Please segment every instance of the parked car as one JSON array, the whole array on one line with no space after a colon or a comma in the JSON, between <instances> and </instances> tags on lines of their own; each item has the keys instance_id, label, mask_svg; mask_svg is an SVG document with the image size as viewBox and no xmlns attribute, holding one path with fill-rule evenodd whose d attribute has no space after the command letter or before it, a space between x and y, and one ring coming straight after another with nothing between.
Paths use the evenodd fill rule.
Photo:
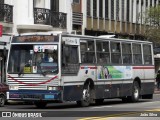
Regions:
<instances>
[{"instance_id":1,"label":"parked car","mask_svg":"<svg viewBox=\"0 0 160 120\"><path fill-rule=\"evenodd\" d=\"M6 101L6 93L9 89L9 86L3 83L0 83L0 107L4 106L4 105Z\"/></svg>"}]
</instances>

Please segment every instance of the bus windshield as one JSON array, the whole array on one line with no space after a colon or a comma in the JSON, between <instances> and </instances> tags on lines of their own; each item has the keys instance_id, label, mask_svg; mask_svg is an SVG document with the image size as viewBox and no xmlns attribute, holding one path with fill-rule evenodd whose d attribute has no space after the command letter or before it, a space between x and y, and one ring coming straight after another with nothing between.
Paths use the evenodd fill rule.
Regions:
<instances>
[{"instance_id":1,"label":"bus windshield","mask_svg":"<svg viewBox=\"0 0 160 120\"><path fill-rule=\"evenodd\" d=\"M29 45L24 45L20 44L22 45L12 45L9 58L8 71L8 73L16 73L21 74L30 73L35 74L33 73L42 74L57 74L58 72L58 48L57 50L58 45L40 45L36 44L32 45L28 44Z\"/></svg>"}]
</instances>

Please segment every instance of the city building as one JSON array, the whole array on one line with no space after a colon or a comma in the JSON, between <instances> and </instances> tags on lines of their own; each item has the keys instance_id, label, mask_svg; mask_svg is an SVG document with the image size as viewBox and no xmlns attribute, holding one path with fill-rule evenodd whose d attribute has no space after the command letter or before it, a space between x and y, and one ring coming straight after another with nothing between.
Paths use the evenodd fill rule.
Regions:
<instances>
[{"instance_id":1,"label":"city building","mask_svg":"<svg viewBox=\"0 0 160 120\"><path fill-rule=\"evenodd\" d=\"M142 39L145 27L143 24L144 12L151 6L155 6L159 4L160 0L0 0L0 22L3 26L3 33L21 33L25 32L46 31L65 31L69 33L98 36L101 35L114 34L121 37L128 37L132 39Z\"/></svg>"},{"instance_id":2,"label":"city building","mask_svg":"<svg viewBox=\"0 0 160 120\"><path fill-rule=\"evenodd\" d=\"M73 1L67 0L0 0L0 24L3 25L3 33L20 33L29 32L48 31L64 31L71 32L72 30L72 22L71 17L72 19L72 15L71 2Z\"/></svg>"},{"instance_id":3,"label":"city building","mask_svg":"<svg viewBox=\"0 0 160 120\"><path fill-rule=\"evenodd\" d=\"M127 37L131 39L143 39L143 35L144 31L145 28L144 23L145 12L149 7L158 5L160 2L160 0L80 0L82 3L83 22L82 33L84 34L97 36L107 34L115 34L118 36L123 37Z\"/></svg>"}]
</instances>

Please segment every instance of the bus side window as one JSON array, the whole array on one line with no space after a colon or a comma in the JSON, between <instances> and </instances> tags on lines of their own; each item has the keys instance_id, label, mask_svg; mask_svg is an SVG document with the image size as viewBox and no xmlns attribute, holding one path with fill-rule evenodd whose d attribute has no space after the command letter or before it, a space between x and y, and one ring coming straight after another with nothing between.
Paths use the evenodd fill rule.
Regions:
<instances>
[{"instance_id":1,"label":"bus side window","mask_svg":"<svg viewBox=\"0 0 160 120\"><path fill-rule=\"evenodd\" d=\"M152 64L152 58L151 49L151 45L143 45L143 50L144 60L144 64Z\"/></svg>"},{"instance_id":2,"label":"bus side window","mask_svg":"<svg viewBox=\"0 0 160 120\"><path fill-rule=\"evenodd\" d=\"M62 73L65 74L76 74L78 72L79 68L79 61L78 50L78 46L70 45L71 46L67 45L65 46L63 46L63 50L62 54L63 52L62 59L62 68L63 66Z\"/></svg>"},{"instance_id":3,"label":"bus side window","mask_svg":"<svg viewBox=\"0 0 160 120\"><path fill-rule=\"evenodd\" d=\"M117 64L121 64L122 63L121 56L121 50L120 43L118 42L111 42L111 62Z\"/></svg>"},{"instance_id":4,"label":"bus side window","mask_svg":"<svg viewBox=\"0 0 160 120\"><path fill-rule=\"evenodd\" d=\"M131 64L132 62L132 57L131 48L131 44L129 43L122 43L122 52L123 64Z\"/></svg>"},{"instance_id":5,"label":"bus side window","mask_svg":"<svg viewBox=\"0 0 160 120\"><path fill-rule=\"evenodd\" d=\"M81 45L80 44L81 52L81 59L82 63L95 63L96 62L95 55L94 41L84 41L80 43Z\"/></svg>"},{"instance_id":6,"label":"bus side window","mask_svg":"<svg viewBox=\"0 0 160 120\"><path fill-rule=\"evenodd\" d=\"M107 42L100 41L96 41L96 47L97 51L96 49L97 53L97 63L102 64L110 63L110 59L109 48L109 43Z\"/></svg>"},{"instance_id":7,"label":"bus side window","mask_svg":"<svg viewBox=\"0 0 160 120\"><path fill-rule=\"evenodd\" d=\"M131 45L133 46L132 50L133 48L133 63L136 64L142 64L142 55L141 48L141 44L135 44Z\"/></svg>"}]
</instances>

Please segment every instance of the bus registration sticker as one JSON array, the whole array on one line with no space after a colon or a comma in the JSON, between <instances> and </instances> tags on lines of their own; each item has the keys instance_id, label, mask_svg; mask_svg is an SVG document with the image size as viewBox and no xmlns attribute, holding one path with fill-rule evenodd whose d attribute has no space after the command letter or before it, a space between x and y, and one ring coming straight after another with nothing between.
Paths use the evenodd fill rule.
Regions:
<instances>
[{"instance_id":1,"label":"bus registration sticker","mask_svg":"<svg viewBox=\"0 0 160 120\"><path fill-rule=\"evenodd\" d=\"M24 67L24 73L31 73L32 69L31 71L31 67Z\"/></svg>"}]
</instances>

